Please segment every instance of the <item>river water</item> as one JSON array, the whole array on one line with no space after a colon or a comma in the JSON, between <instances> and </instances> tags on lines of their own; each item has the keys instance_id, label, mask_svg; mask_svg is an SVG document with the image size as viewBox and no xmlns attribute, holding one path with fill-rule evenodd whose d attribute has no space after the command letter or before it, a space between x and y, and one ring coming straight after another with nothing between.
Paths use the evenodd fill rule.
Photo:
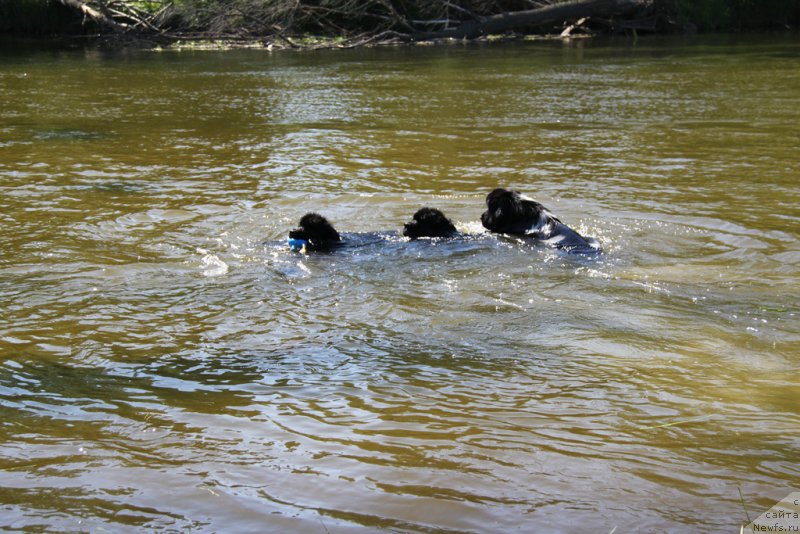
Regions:
<instances>
[{"instance_id":1,"label":"river water","mask_svg":"<svg viewBox=\"0 0 800 534\"><path fill-rule=\"evenodd\" d=\"M0 527L29 531L354 532L553 532L734 531L800 486L800 42L796 35L506 44L308 52L103 52L2 47L0 70ZM604 254L586 258L480 233L485 193L498 186L514 187L539 200L571 227L602 242ZM326 254L294 254L284 247L285 234L307 210L323 213L344 233L395 231L423 204L442 209L469 238L409 243L400 238Z\"/></svg>"}]
</instances>

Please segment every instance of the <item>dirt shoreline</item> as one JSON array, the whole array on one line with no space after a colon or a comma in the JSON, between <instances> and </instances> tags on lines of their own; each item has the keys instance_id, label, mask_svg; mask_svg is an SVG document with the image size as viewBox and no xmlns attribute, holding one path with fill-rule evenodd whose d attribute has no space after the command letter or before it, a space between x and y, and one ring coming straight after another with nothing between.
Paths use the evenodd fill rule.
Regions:
<instances>
[{"instance_id":1,"label":"dirt shoreline","mask_svg":"<svg viewBox=\"0 0 800 534\"><path fill-rule=\"evenodd\" d=\"M407 41L394 39L378 40L365 43L350 43L347 39L313 36L303 36L292 40L291 44L270 37L245 39L226 36L215 37L211 36L203 37L174 35L169 37L146 35L121 34L65 35L38 37L0 36L0 46L8 47L20 43L33 46L76 48L96 48L114 50L188 51L258 50L273 51L286 51L341 50L361 48L450 46L475 44L480 45L499 43L528 42L583 41L608 35L604 33L581 33L572 35L542 34L489 35L473 39L436 39L417 41ZM635 39L636 35L630 35L630 39Z\"/></svg>"}]
</instances>

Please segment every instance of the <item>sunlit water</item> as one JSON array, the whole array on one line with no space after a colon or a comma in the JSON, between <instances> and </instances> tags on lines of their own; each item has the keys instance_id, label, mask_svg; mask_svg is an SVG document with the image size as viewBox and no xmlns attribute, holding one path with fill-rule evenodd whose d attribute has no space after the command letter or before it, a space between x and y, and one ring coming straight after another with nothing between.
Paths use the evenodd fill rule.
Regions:
<instances>
[{"instance_id":1,"label":"sunlit water","mask_svg":"<svg viewBox=\"0 0 800 534\"><path fill-rule=\"evenodd\" d=\"M358 532L384 529L417 532L733 531L800 486L800 244L800 41L794 35L762 38L660 39L317 52L129 53L1 49L0 76L0 527L32 531ZM512 186L538 199L570 226L603 242L605 254L590 259L480 233L484 194L497 186ZM423 204L442 209L468 237L458 240L409 242L397 237L328 254L292 254L283 245L287 230L309 209L326 214L343 233L394 232Z\"/></svg>"}]
</instances>

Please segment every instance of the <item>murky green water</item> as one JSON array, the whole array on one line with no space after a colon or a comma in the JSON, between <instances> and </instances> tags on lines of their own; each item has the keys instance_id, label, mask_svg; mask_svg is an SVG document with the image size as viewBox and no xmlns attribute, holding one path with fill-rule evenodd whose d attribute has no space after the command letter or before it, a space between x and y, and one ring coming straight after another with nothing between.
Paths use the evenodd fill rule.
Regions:
<instances>
[{"instance_id":1,"label":"murky green water","mask_svg":"<svg viewBox=\"0 0 800 534\"><path fill-rule=\"evenodd\" d=\"M104 54L3 48L0 65L0 524L4 529L40 531L344 532L393 531L555 532L733 531L800 486L800 243L800 39L780 37L681 39L292 53L238 52ZM281 243L304 211L319 210L345 232L396 230L422 204L441 208L466 232L478 232L484 194L497 185L516 187L538 199L574 228L600 239L607 253L598 259L582 259L487 236L457 243L390 243L311 257L288 253Z\"/></svg>"}]
</instances>

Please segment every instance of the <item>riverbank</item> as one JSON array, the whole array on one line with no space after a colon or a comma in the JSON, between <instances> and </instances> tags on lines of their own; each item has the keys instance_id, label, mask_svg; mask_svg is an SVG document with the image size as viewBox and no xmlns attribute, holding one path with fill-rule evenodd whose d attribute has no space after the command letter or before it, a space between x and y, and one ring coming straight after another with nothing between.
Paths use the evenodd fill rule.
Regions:
<instances>
[{"instance_id":1,"label":"riverbank","mask_svg":"<svg viewBox=\"0 0 800 534\"><path fill-rule=\"evenodd\" d=\"M110 53L147 51L156 52L189 52L204 51L213 52L246 50L304 52L354 49L342 44L342 40L310 37L300 42L299 46L293 47L261 40L192 39L158 42L129 39L124 42L102 36L69 36L54 38L27 38L0 36L0 52L7 53L12 51L20 53L34 49L50 50L93 49ZM432 47L481 48L490 46L538 44L549 45L561 43L565 46L591 46L608 43L619 45L625 43L647 46L677 39L684 45L702 43L706 46L722 46L745 45L754 40L791 43L800 40L800 30L762 32L669 34L643 34L631 33L627 35L590 34L580 34L564 37L555 34L545 35L503 35L489 36L469 41L455 40L422 41L413 43L393 42L381 42L355 48L427 48Z\"/></svg>"},{"instance_id":2,"label":"riverbank","mask_svg":"<svg viewBox=\"0 0 800 534\"><path fill-rule=\"evenodd\" d=\"M410 2L399 7L390 2L365 2L355 6L345 2L333 2L325 10L302 0L284 5L280 2L267 3L250 0L209 1L204 3L116 0L0 0L0 34L70 42L85 40L111 47L219 49L241 48L292 49L350 48L382 45L419 44L468 40L477 42L565 38L623 34L634 37L649 34L793 30L800 27L800 4L786 0L766 0L757 6L738 0L573 0L565 2L547 1L521 6L510 0L495 2L490 6L476 0L470 0L433 6L423 3Z\"/></svg>"}]
</instances>

